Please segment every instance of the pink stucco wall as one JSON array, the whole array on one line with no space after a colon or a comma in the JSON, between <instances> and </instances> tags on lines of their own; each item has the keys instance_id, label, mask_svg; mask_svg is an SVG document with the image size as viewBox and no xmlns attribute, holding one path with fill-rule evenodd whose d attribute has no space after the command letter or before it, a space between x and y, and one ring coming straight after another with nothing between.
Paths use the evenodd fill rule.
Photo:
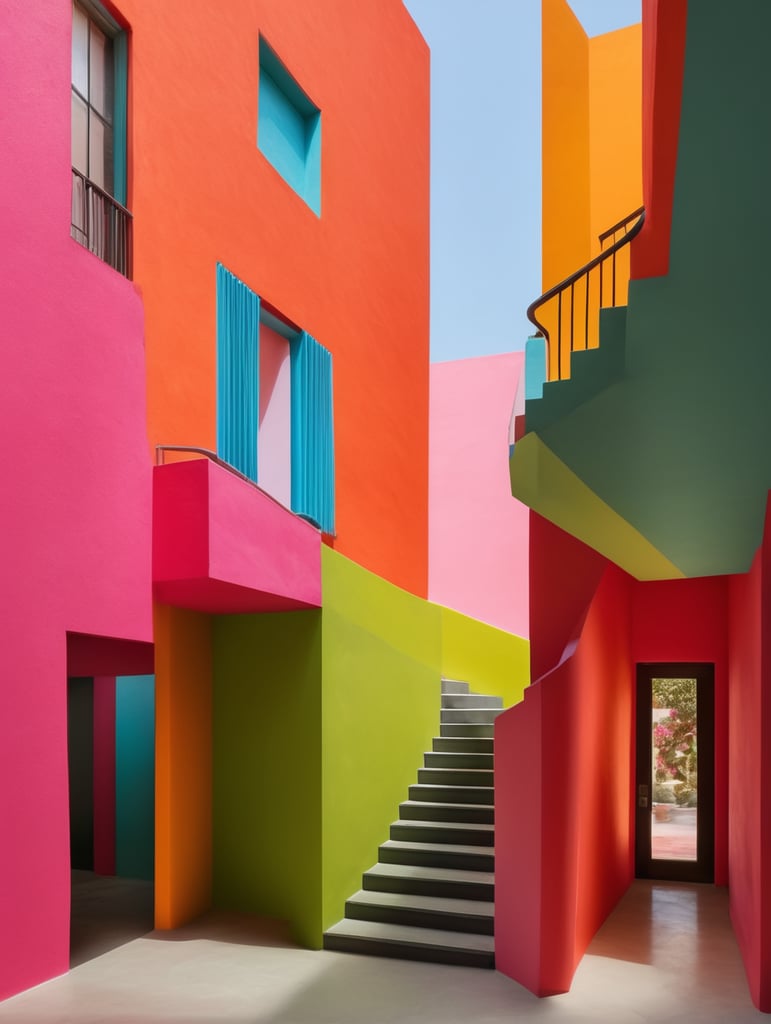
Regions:
<instances>
[{"instance_id":1,"label":"pink stucco wall","mask_svg":"<svg viewBox=\"0 0 771 1024\"><path fill-rule=\"evenodd\" d=\"M528 510L511 496L508 460L508 428L516 387L523 365L523 352L435 364L431 365L429 524L429 599L523 637L529 636L528 579Z\"/></svg>"},{"instance_id":2,"label":"pink stucco wall","mask_svg":"<svg viewBox=\"0 0 771 1024\"><path fill-rule=\"evenodd\" d=\"M0 301L4 363L0 383L2 497L0 504L1 621L3 625L3 676L0 685L0 784L0 998L68 969L70 896L66 728L66 631L145 641L151 640L150 559L151 468L146 436L142 305L134 287L70 238L70 4L61 0L41 0L32 11L26 0L4 0L0 38L0 92L3 97L3 142L0 148Z\"/></svg>"}]
</instances>

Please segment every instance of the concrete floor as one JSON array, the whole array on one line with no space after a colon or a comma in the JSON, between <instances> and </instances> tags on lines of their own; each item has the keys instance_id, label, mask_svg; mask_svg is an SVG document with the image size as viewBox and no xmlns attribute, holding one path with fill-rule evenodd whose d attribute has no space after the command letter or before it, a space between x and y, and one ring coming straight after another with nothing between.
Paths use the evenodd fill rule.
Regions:
<instances>
[{"instance_id":1,"label":"concrete floor","mask_svg":"<svg viewBox=\"0 0 771 1024\"><path fill-rule=\"evenodd\" d=\"M281 926L256 919L215 914L174 933L152 932L104 953L74 968L69 974L0 1004L0 1020L22 1024L229 1024L377 1024L381 1022L455 1024L493 1024L516 1021L634 1024L651 1021L657 1024L740 1024L762 1020L751 1004L737 947L728 921L727 891L708 886L636 881L597 935L577 972L570 994L540 1000L497 972L305 950L294 946Z\"/></svg>"}]
</instances>

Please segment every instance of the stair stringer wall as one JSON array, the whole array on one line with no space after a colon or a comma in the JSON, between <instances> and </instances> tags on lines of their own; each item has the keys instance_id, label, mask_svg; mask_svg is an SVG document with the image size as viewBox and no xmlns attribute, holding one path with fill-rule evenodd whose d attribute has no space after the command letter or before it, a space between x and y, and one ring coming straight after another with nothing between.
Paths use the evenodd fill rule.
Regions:
<instances>
[{"instance_id":1,"label":"stair stringer wall","mask_svg":"<svg viewBox=\"0 0 771 1024\"><path fill-rule=\"evenodd\" d=\"M440 680L443 673L480 672L490 692L510 703L520 699L528 680L529 642L405 592L323 545L322 550L322 606L320 610L216 617L214 624L213 689L213 903L217 907L287 919L298 942L319 949L324 930L342 918L345 901L357 888L379 845L384 842L431 740L439 732Z\"/></svg>"},{"instance_id":2,"label":"stair stringer wall","mask_svg":"<svg viewBox=\"0 0 771 1024\"><path fill-rule=\"evenodd\" d=\"M527 690L524 701L497 718L495 730L496 842L496 967L540 996L568 991L576 967L595 931L627 888L633 876L633 836L631 819L633 690L631 639L630 578L615 566L607 566L591 603L574 652Z\"/></svg>"},{"instance_id":3,"label":"stair stringer wall","mask_svg":"<svg viewBox=\"0 0 771 1024\"><path fill-rule=\"evenodd\" d=\"M440 684L441 675L472 679L490 695L500 696L507 706L520 701L529 679L529 641L402 591L330 549L323 546L322 670L323 716L322 793L323 931L342 918L346 899L360 887L362 873L371 866L375 850L389 837L389 831L434 735L439 734Z\"/></svg>"}]
</instances>

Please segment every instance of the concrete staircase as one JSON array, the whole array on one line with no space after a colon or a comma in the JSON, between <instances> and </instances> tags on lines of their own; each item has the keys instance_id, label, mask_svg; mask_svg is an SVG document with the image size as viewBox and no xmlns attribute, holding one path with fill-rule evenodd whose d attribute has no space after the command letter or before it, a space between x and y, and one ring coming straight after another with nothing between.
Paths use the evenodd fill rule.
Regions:
<instances>
[{"instance_id":1,"label":"concrete staircase","mask_svg":"<svg viewBox=\"0 0 771 1024\"><path fill-rule=\"evenodd\" d=\"M345 918L324 934L324 949L489 968L494 967L494 885L493 722L503 708L501 698L472 694L467 683L443 679L440 736L433 739L433 750L424 755L425 767L419 770L417 784L409 787L409 799L400 805L400 819L391 825L390 839L380 846L378 863L363 874L362 888L345 903Z\"/></svg>"}]
</instances>

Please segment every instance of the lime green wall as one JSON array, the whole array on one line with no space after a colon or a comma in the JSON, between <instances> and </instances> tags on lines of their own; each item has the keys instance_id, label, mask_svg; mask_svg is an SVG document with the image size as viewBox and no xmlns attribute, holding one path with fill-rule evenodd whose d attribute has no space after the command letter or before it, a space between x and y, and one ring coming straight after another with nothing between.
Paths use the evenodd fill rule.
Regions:
<instances>
[{"instance_id":1,"label":"lime green wall","mask_svg":"<svg viewBox=\"0 0 771 1024\"><path fill-rule=\"evenodd\" d=\"M214 668L213 719L213 905L290 920L297 941L313 948L321 943L321 731L321 615L320 611L217 617L213 631Z\"/></svg>"},{"instance_id":2,"label":"lime green wall","mask_svg":"<svg viewBox=\"0 0 771 1024\"><path fill-rule=\"evenodd\" d=\"M449 678L469 681L472 689L488 694L502 697L506 707L519 702L529 681L529 641L498 629L447 608L441 607L442 650L441 655L441 674Z\"/></svg>"},{"instance_id":3,"label":"lime green wall","mask_svg":"<svg viewBox=\"0 0 771 1024\"><path fill-rule=\"evenodd\" d=\"M343 917L344 900L361 886L361 873L377 860L377 846L388 838L388 825L398 817L398 802L407 798L407 787L417 781L416 773L433 735L438 733L440 702L440 609L388 583L325 547L322 554L323 604L322 674L323 678L322 764L323 812L323 915L325 928Z\"/></svg>"},{"instance_id":4,"label":"lime green wall","mask_svg":"<svg viewBox=\"0 0 771 1024\"><path fill-rule=\"evenodd\" d=\"M406 593L324 546L322 550L323 610L221 617L214 624L214 806L213 813L214 905L288 919L299 943L319 948L324 929L343 917L345 900L361 886L361 873L377 861L377 851L417 775L424 753L439 730L441 674L468 679L476 690L501 695L507 705L520 699L528 677L528 642Z\"/></svg>"}]
</instances>

